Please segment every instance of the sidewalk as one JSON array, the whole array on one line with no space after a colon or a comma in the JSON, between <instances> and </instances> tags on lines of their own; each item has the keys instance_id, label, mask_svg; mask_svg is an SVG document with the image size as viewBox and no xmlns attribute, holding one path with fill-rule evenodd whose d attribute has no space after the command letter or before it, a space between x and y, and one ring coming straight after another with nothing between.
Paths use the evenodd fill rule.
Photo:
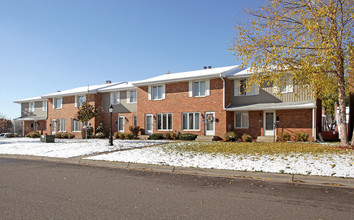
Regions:
<instances>
[{"instance_id":1,"label":"sidewalk","mask_svg":"<svg viewBox=\"0 0 354 220\"><path fill-rule=\"evenodd\" d=\"M93 160L85 160L84 158L89 156L69 158L60 158L36 156L0 154L0 158L5 158L27 160L44 161L48 162L72 164L79 165L101 167L111 168L128 169L147 171L158 172L194 175L198 175L214 177L220 177L244 179L248 179L262 181L270 181L284 183L304 184L313 185L330 186L350 188L354 188L354 178L344 178L332 177L312 176L283 174L256 172L251 172L228 170L205 169L201 168L180 167L157 165L143 164L120 162L97 161Z\"/></svg>"}]
</instances>

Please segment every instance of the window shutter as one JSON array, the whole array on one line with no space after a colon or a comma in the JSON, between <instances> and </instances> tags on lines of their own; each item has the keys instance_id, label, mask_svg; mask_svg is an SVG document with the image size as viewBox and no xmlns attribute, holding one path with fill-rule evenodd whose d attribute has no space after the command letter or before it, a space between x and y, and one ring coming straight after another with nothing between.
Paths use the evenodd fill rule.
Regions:
<instances>
[{"instance_id":1,"label":"window shutter","mask_svg":"<svg viewBox=\"0 0 354 220\"><path fill-rule=\"evenodd\" d=\"M127 98L127 103L130 103L131 92L133 91L128 91L126 92L127 96L126 94Z\"/></svg>"},{"instance_id":2,"label":"window shutter","mask_svg":"<svg viewBox=\"0 0 354 220\"><path fill-rule=\"evenodd\" d=\"M206 80L205 83L205 91L206 89L205 94L207 96L211 95L210 94L210 80Z\"/></svg>"},{"instance_id":3,"label":"window shutter","mask_svg":"<svg viewBox=\"0 0 354 220\"><path fill-rule=\"evenodd\" d=\"M240 81L236 79L234 81L234 96L239 96L240 92L240 87L239 89L240 85Z\"/></svg>"},{"instance_id":4,"label":"window shutter","mask_svg":"<svg viewBox=\"0 0 354 220\"><path fill-rule=\"evenodd\" d=\"M252 87L252 89L253 91L252 90L253 95L259 95L259 88L258 84L254 83Z\"/></svg>"},{"instance_id":5,"label":"window shutter","mask_svg":"<svg viewBox=\"0 0 354 220\"><path fill-rule=\"evenodd\" d=\"M193 97L193 82L191 81L189 81L189 97Z\"/></svg>"},{"instance_id":6,"label":"window shutter","mask_svg":"<svg viewBox=\"0 0 354 220\"><path fill-rule=\"evenodd\" d=\"M111 106L114 102L113 100L114 98L114 94L112 91L110 94L110 104Z\"/></svg>"},{"instance_id":7,"label":"window shutter","mask_svg":"<svg viewBox=\"0 0 354 220\"><path fill-rule=\"evenodd\" d=\"M53 103L53 109L55 109L55 98L52 99Z\"/></svg>"},{"instance_id":8,"label":"window shutter","mask_svg":"<svg viewBox=\"0 0 354 220\"><path fill-rule=\"evenodd\" d=\"M60 108L62 108L63 100L64 99L60 98Z\"/></svg>"},{"instance_id":9,"label":"window shutter","mask_svg":"<svg viewBox=\"0 0 354 220\"><path fill-rule=\"evenodd\" d=\"M151 85L149 85L148 88L148 100L151 100L151 95L152 97L151 90Z\"/></svg>"},{"instance_id":10,"label":"window shutter","mask_svg":"<svg viewBox=\"0 0 354 220\"><path fill-rule=\"evenodd\" d=\"M120 104L120 91L118 91L117 94L117 100L118 98L117 103L118 104Z\"/></svg>"},{"instance_id":11,"label":"window shutter","mask_svg":"<svg viewBox=\"0 0 354 220\"><path fill-rule=\"evenodd\" d=\"M162 85L162 99L165 99L166 95L165 92L166 94L166 85L164 85L166 84Z\"/></svg>"},{"instance_id":12,"label":"window shutter","mask_svg":"<svg viewBox=\"0 0 354 220\"><path fill-rule=\"evenodd\" d=\"M75 107L78 107L78 97L79 96L75 95Z\"/></svg>"}]
</instances>

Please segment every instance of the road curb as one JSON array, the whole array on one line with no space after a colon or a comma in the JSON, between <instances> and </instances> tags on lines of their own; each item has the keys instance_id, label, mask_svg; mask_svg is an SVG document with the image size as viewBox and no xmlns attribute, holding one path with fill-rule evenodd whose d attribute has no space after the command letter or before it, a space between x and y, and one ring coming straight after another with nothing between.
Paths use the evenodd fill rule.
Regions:
<instances>
[{"instance_id":1,"label":"road curb","mask_svg":"<svg viewBox=\"0 0 354 220\"><path fill-rule=\"evenodd\" d=\"M169 166L163 165L143 164L123 162L117 162L93 160L84 159L83 157L61 158L39 156L0 154L0 158L42 161L57 163L72 164L76 165L100 167L110 168L127 169L146 171L170 173L205 176L215 177L234 178L264 181L285 183L302 184L308 185L329 186L349 188L354 188L354 178L329 177L323 176L307 176L303 175L281 174L273 173L253 172L229 170L221 170L201 168L185 167Z\"/></svg>"}]
</instances>

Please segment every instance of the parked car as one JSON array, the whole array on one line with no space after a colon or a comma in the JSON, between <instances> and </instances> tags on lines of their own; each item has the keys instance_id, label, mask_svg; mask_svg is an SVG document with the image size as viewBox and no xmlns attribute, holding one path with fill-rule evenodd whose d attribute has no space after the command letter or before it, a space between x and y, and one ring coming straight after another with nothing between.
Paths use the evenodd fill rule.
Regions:
<instances>
[{"instance_id":1,"label":"parked car","mask_svg":"<svg viewBox=\"0 0 354 220\"><path fill-rule=\"evenodd\" d=\"M0 136L0 138L6 138L17 137L17 134L15 133L1 133Z\"/></svg>"}]
</instances>

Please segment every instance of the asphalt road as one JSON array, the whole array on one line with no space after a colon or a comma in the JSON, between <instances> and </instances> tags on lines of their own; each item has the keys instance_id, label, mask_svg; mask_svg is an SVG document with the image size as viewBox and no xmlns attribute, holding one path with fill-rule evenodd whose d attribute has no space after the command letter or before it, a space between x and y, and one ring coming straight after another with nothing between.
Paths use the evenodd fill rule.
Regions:
<instances>
[{"instance_id":1,"label":"asphalt road","mask_svg":"<svg viewBox=\"0 0 354 220\"><path fill-rule=\"evenodd\" d=\"M267 182L243 179L216 178L120 169L112 169L34 161L0 158L0 219L317 219L353 219L354 213L354 189L350 189L335 187L326 187Z\"/></svg>"}]
</instances>

